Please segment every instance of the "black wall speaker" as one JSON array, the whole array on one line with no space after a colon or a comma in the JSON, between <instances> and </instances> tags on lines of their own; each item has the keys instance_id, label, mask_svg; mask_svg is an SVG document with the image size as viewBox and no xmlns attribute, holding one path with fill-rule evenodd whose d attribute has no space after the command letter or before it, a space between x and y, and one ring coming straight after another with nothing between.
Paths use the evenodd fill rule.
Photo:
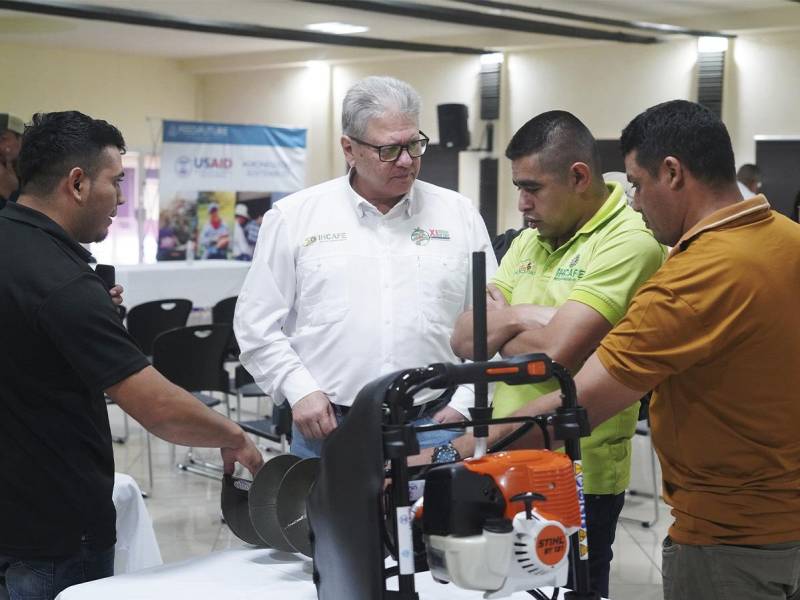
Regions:
<instances>
[{"instance_id":1,"label":"black wall speaker","mask_svg":"<svg viewBox=\"0 0 800 600\"><path fill-rule=\"evenodd\" d=\"M482 65L479 78L480 84L480 111L482 120L499 120L500 100L501 63Z\"/></svg>"},{"instance_id":2,"label":"black wall speaker","mask_svg":"<svg viewBox=\"0 0 800 600\"><path fill-rule=\"evenodd\" d=\"M466 105L462 104L439 104L437 108L439 135L439 144L443 147L461 150L466 149L469 145L470 139L467 122L468 118L468 110Z\"/></svg>"},{"instance_id":3,"label":"black wall speaker","mask_svg":"<svg viewBox=\"0 0 800 600\"><path fill-rule=\"evenodd\" d=\"M479 184L479 211L485 222L490 238L494 238L497 234L498 216L497 203L498 205L498 187L499 161L495 158L482 158L479 163L479 171L480 175Z\"/></svg>"}]
</instances>

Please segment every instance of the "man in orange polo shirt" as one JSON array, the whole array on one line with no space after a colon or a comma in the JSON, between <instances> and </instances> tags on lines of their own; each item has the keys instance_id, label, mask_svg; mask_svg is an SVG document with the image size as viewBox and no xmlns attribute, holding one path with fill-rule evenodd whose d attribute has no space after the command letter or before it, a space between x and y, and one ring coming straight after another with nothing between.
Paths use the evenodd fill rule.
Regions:
<instances>
[{"instance_id":1,"label":"man in orange polo shirt","mask_svg":"<svg viewBox=\"0 0 800 600\"><path fill-rule=\"evenodd\" d=\"M663 495L675 518L663 547L664 600L707 599L800 599L800 261L800 225L772 211L763 194L744 201L736 185L734 156L727 130L717 115L697 104L677 99L653 107L636 117L623 131L621 140L628 178L635 189L634 203L659 241L674 248L665 264L639 289L622 320L613 328L576 377L578 396L594 427L635 402L648 390L655 389L650 408L653 440L663 468ZM521 408L516 414L534 414L552 411L560 403L556 393ZM471 438L467 436L453 442L462 455L470 455ZM510 429L501 425L492 429L491 438L503 437Z\"/></svg>"}]
</instances>

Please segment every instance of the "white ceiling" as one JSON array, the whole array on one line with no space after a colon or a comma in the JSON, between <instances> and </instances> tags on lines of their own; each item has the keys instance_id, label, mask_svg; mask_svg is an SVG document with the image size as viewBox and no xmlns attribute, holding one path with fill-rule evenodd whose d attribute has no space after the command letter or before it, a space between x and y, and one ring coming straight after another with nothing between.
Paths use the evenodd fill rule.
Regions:
<instances>
[{"instance_id":1,"label":"white ceiling","mask_svg":"<svg viewBox=\"0 0 800 600\"><path fill-rule=\"evenodd\" d=\"M91 4L161 13L179 17L252 24L291 29L301 29L307 24L326 21L337 21L370 27L363 36L421 42L496 48L540 45L545 43L564 42L565 38L431 21L286 0L92 0ZM58 17L40 16L20 12L0 11L0 42L45 45L177 58L193 58L293 50L314 47L308 43L226 36ZM782 0L506 0L519 4L611 18L665 23L690 27L739 31L754 27L762 29L796 27L800 32L800 3ZM430 4L536 20L547 20L580 27L593 27L587 23L560 21L534 15L484 9L450 0L422 0L419 4ZM627 30L628 34L652 35L646 31Z\"/></svg>"}]
</instances>

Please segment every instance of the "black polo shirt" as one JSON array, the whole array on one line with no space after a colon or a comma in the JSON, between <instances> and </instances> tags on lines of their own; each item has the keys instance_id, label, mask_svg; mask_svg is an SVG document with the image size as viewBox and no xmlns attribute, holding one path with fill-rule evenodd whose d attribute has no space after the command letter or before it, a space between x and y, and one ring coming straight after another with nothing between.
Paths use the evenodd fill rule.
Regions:
<instances>
[{"instance_id":1,"label":"black polo shirt","mask_svg":"<svg viewBox=\"0 0 800 600\"><path fill-rule=\"evenodd\" d=\"M0 554L22 558L61 557L78 552L82 537L95 549L104 549L115 543L115 512L112 500L114 463L108 417L102 391L149 365L124 328L103 282L87 264L90 254L58 225L42 213L11 202L0 213Z\"/></svg>"}]
</instances>

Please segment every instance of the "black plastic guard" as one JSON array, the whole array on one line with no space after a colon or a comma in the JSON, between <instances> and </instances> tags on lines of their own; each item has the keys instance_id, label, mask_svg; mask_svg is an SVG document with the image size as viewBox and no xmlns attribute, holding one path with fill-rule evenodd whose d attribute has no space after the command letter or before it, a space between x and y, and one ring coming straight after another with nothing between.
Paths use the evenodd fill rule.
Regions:
<instances>
[{"instance_id":1,"label":"black plastic guard","mask_svg":"<svg viewBox=\"0 0 800 600\"><path fill-rule=\"evenodd\" d=\"M311 531L314 566L314 579L319 600L380 600L384 593L384 562L382 493L384 481L384 462L382 432L382 404L389 386L397 377L397 372L369 383L359 392L350 411L340 426L331 433L323 444L318 478L307 500L307 514Z\"/></svg>"}]
</instances>

